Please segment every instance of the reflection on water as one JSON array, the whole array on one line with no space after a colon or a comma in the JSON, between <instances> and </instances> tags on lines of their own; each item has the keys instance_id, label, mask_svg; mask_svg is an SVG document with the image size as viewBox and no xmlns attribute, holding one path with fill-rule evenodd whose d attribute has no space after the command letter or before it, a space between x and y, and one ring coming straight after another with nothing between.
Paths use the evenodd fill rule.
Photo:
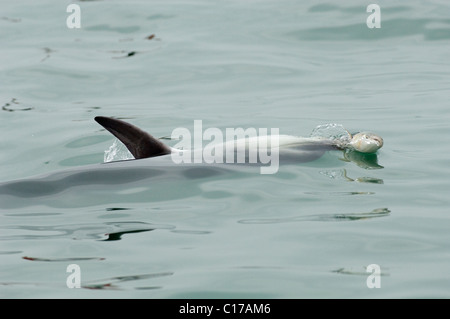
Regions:
<instances>
[{"instance_id":1,"label":"reflection on water","mask_svg":"<svg viewBox=\"0 0 450 319\"><path fill-rule=\"evenodd\" d=\"M268 224L289 223L294 222L317 221L349 221L362 220L380 217L384 217L389 215L390 210L386 208L377 208L370 212L356 213L330 214L321 214L281 218L252 219L244 219L237 222L244 224Z\"/></svg>"},{"instance_id":2,"label":"reflection on water","mask_svg":"<svg viewBox=\"0 0 450 319\"><path fill-rule=\"evenodd\" d=\"M175 273L171 272L162 272L160 273L154 273L134 275L127 275L89 281L81 283L81 288L93 290L122 290L127 289L120 284L132 281L139 281L156 278L171 276ZM66 288L66 284L54 284L47 282L44 283L40 282L0 282L0 286L31 286L53 288ZM133 289L146 290L156 289L163 288L160 286L144 286L142 287L133 287ZM67 261L71 261L69 258Z\"/></svg>"},{"instance_id":3,"label":"reflection on water","mask_svg":"<svg viewBox=\"0 0 450 319\"><path fill-rule=\"evenodd\" d=\"M99 257L79 257L59 258L47 258L33 257L25 256L21 259L32 261L47 262L75 262L82 261L101 260L105 260L105 258Z\"/></svg>"},{"instance_id":4,"label":"reflection on water","mask_svg":"<svg viewBox=\"0 0 450 319\"><path fill-rule=\"evenodd\" d=\"M378 184L382 184L385 182L381 179L372 177L366 177L350 178L347 173L347 169L342 169L338 170L326 170L320 171L320 173L330 178L335 179L342 179L353 182L367 183Z\"/></svg>"},{"instance_id":5,"label":"reflection on water","mask_svg":"<svg viewBox=\"0 0 450 319\"><path fill-rule=\"evenodd\" d=\"M343 152L344 156L345 157L341 160L348 162L352 162L354 163L360 167L366 169L380 169L384 167L378 164L378 157L376 153L363 153L353 150L347 150Z\"/></svg>"},{"instance_id":6,"label":"reflection on water","mask_svg":"<svg viewBox=\"0 0 450 319\"><path fill-rule=\"evenodd\" d=\"M27 234L19 235L1 236L0 240L18 240L22 239L30 240L60 238L66 238L78 240L81 239L96 239L108 241L120 240L123 235L128 234L151 231L158 229L172 229L176 226L151 224L143 222L106 222L108 223L95 224L97 223L83 224L60 225L52 226L29 226L25 225L15 226L12 225L1 228L7 230L16 230L23 231Z\"/></svg>"},{"instance_id":7,"label":"reflection on water","mask_svg":"<svg viewBox=\"0 0 450 319\"><path fill-rule=\"evenodd\" d=\"M114 277L110 278L90 281L86 283L82 283L81 287L87 289L92 289L97 290L101 289L112 290L118 290L123 289L119 284L130 281L135 281L148 279L162 277L171 276L175 273L171 272L163 272L161 273L156 273L135 275L121 276ZM135 287L135 289L157 289L163 287L157 286L148 286L144 287Z\"/></svg>"},{"instance_id":8,"label":"reflection on water","mask_svg":"<svg viewBox=\"0 0 450 319\"><path fill-rule=\"evenodd\" d=\"M308 195L329 196L338 196L357 195L373 195L376 193L374 192L368 192L356 191L354 192L305 192L303 193Z\"/></svg>"},{"instance_id":9,"label":"reflection on water","mask_svg":"<svg viewBox=\"0 0 450 319\"><path fill-rule=\"evenodd\" d=\"M111 233L106 234L106 236L109 236L103 241L112 241L121 240L122 235L126 234L135 233L145 232L155 230L153 229L144 229L140 230L134 230L122 231Z\"/></svg>"},{"instance_id":10,"label":"reflection on water","mask_svg":"<svg viewBox=\"0 0 450 319\"><path fill-rule=\"evenodd\" d=\"M331 272L340 274L349 275L364 276L366 277L370 275L372 273L365 271L366 268L363 269L365 270L354 270L346 268L338 268L340 269L332 270ZM389 273L383 271L378 274L381 276L389 276ZM384 270L385 268L383 267L382 269Z\"/></svg>"},{"instance_id":11,"label":"reflection on water","mask_svg":"<svg viewBox=\"0 0 450 319\"><path fill-rule=\"evenodd\" d=\"M5 103L2 107L2 110L5 111L11 112L20 111L28 111L33 110L33 107L25 106L21 106L21 105L16 98L12 98L10 102Z\"/></svg>"}]
</instances>

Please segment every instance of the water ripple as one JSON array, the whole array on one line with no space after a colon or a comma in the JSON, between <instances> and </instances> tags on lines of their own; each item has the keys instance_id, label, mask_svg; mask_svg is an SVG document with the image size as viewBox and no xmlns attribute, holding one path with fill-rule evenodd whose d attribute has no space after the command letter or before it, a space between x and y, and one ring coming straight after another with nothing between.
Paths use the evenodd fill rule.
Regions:
<instances>
[{"instance_id":1,"label":"water ripple","mask_svg":"<svg viewBox=\"0 0 450 319\"><path fill-rule=\"evenodd\" d=\"M429 41L446 40L450 39L450 27L430 28L430 25L434 23L440 23L444 25L450 25L450 19L432 19L424 18L420 19L400 18L395 19L383 20L381 28L375 30L367 27L365 23L361 23L349 24L341 26L319 27L299 30L288 33L287 35L298 40L321 41L346 41L375 40L406 37L411 36L422 35L424 39Z\"/></svg>"},{"instance_id":2,"label":"water ripple","mask_svg":"<svg viewBox=\"0 0 450 319\"><path fill-rule=\"evenodd\" d=\"M23 231L26 233L22 235L14 234L1 236L0 240L34 240L41 239L66 238L79 240L80 239L94 239L106 241L111 241L120 240L123 235L127 234L151 231L158 229L172 229L176 226L168 225L163 225L151 224L143 222L109 222L97 224L95 223L87 224L75 224L65 225L43 226L12 225L1 228L7 230Z\"/></svg>"},{"instance_id":3,"label":"water ripple","mask_svg":"<svg viewBox=\"0 0 450 319\"><path fill-rule=\"evenodd\" d=\"M299 216L284 218L275 218L253 219L247 219L239 220L238 223L245 224L269 224L288 223L295 222L318 221L351 221L368 219L387 216L390 214L390 210L386 208L378 208L371 211L372 212L354 213L330 214L317 214L313 215Z\"/></svg>"}]
</instances>

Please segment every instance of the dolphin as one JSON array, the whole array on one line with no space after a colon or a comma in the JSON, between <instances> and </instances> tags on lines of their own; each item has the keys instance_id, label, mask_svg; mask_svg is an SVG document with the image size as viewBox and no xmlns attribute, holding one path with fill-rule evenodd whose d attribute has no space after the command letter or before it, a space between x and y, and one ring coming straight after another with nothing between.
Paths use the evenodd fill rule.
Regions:
<instances>
[{"instance_id":1,"label":"dolphin","mask_svg":"<svg viewBox=\"0 0 450 319\"><path fill-rule=\"evenodd\" d=\"M246 138L221 144L224 151L232 145L234 153L244 151L246 161L238 163L228 163L222 162L204 163L190 162L174 163L174 157L194 151L196 150L182 150L170 147L148 133L129 123L115 118L97 116L94 120L121 141L133 155L134 159L89 165L55 172L35 177L0 183L0 209L42 204L59 207L66 207L71 197L66 191L73 188L82 193L100 193L97 197L89 196L83 197L83 203L71 202L74 207L98 204L103 195L107 201L110 195L106 189L112 188L116 195L116 199L122 202L142 200L139 196L129 195L146 185L148 179L155 183L175 183L185 186L181 196L195 196L205 192L199 187L182 181L203 178L213 178L219 175L226 176L236 174L245 175L257 173L260 168L269 165L259 155L256 161L250 162L248 149L264 140L267 142L267 137L259 136ZM325 152L335 150L360 154L356 156L345 156L345 160L354 162L364 168L382 168L377 163L376 151L383 146L383 139L376 134L363 132L355 134L347 141L343 142L325 138L309 138L284 135L280 135L273 139L269 140L268 151L278 154L280 164L306 163L320 158ZM169 192L153 187L148 192L147 200L155 199L168 200L175 198ZM127 193L122 190L125 183L131 190Z\"/></svg>"},{"instance_id":2,"label":"dolphin","mask_svg":"<svg viewBox=\"0 0 450 319\"><path fill-rule=\"evenodd\" d=\"M231 148L236 153L242 152L246 156L244 163L248 164L252 163L249 158L251 148L256 149L262 145L266 146L267 151L276 152L282 162L310 162L322 156L326 151L335 150L341 150L354 151L365 154L373 154L383 146L383 139L379 136L373 133L367 132L352 134L349 133L350 137L348 140L332 139L320 137L313 137L309 138L286 135L268 136L254 136L225 142L214 148L221 150L222 155ZM166 145L143 130L124 121L108 117L98 116L93 119L102 126L122 142L136 159L148 158L171 155L173 160L175 154L182 154L188 152L195 153L195 150L182 150L170 147ZM253 164L263 164L261 158Z\"/></svg>"}]
</instances>

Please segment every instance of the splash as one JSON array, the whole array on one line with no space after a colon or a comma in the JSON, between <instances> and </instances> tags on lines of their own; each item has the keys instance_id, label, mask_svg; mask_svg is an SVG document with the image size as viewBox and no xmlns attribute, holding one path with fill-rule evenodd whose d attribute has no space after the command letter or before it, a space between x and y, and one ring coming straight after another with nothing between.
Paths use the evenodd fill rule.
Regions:
<instances>
[{"instance_id":1,"label":"splash","mask_svg":"<svg viewBox=\"0 0 450 319\"><path fill-rule=\"evenodd\" d=\"M314 129L310 135L310 137L321 137L330 139L334 140L336 139L345 140L349 140L351 139L351 135L341 124L337 124L332 123L328 124L325 124L319 125Z\"/></svg>"},{"instance_id":2,"label":"splash","mask_svg":"<svg viewBox=\"0 0 450 319\"><path fill-rule=\"evenodd\" d=\"M123 143L122 144L119 140L115 139L113 143L109 148L109 149L104 152L104 162L107 162L125 160L134 159L133 155L130 153Z\"/></svg>"},{"instance_id":3,"label":"splash","mask_svg":"<svg viewBox=\"0 0 450 319\"><path fill-rule=\"evenodd\" d=\"M330 139L334 141L343 146L347 145L350 141L352 137L351 134L340 124L331 123L319 125L311 132L310 137L317 138L323 138Z\"/></svg>"}]
</instances>

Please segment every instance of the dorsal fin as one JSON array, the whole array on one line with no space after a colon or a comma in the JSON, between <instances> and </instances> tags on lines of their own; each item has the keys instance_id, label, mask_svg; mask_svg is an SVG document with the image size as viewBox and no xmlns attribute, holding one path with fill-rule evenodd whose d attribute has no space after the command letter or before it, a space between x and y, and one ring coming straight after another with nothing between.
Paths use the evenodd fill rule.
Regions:
<instances>
[{"instance_id":1,"label":"dorsal fin","mask_svg":"<svg viewBox=\"0 0 450 319\"><path fill-rule=\"evenodd\" d=\"M96 116L95 120L124 144L136 159L146 158L159 156L169 154L171 153L171 149L154 137L140 129L126 122L116 119L100 116Z\"/></svg>"}]
</instances>

